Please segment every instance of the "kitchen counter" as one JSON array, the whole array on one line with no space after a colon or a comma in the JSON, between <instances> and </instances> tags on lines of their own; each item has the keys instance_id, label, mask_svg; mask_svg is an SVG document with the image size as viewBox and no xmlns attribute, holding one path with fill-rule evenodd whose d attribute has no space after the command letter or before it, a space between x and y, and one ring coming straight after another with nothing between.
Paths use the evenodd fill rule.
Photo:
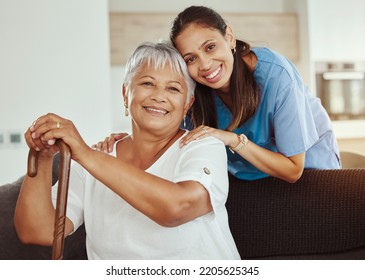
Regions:
<instances>
[{"instance_id":1,"label":"kitchen counter","mask_svg":"<svg viewBox=\"0 0 365 280\"><path fill-rule=\"evenodd\" d=\"M334 131L337 138L337 139L360 138L365 138L365 119L363 120L348 120L334 121L332 122Z\"/></svg>"},{"instance_id":2,"label":"kitchen counter","mask_svg":"<svg viewBox=\"0 0 365 280\"><path fill-rule=\"evenodd\" d=\"M334 130L339 146L340 151L348 151L357 153L365 155L365 120L348 120L344 121L333 121L333 126Z\"/></svg>"}]
</instances>

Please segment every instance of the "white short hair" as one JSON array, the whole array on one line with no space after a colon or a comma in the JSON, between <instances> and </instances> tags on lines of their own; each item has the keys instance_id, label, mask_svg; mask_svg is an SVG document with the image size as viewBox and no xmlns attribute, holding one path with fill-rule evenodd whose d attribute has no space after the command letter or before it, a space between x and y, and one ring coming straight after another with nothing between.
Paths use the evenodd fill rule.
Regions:
<instances>
[{"instance_id":1,"label":"white short hair","mask_svg":"<svg viewBox=\"0 0 365 280\"><path fill-rule=\"evenodd\" d=\"M160 41L156 43L149 42L145 42L139 45L128 60L126 66L124 81L124 85L128 86L141 66L147 62L149 66L150 65L154 65L156 69L165 67L168 63L172 70L179 74L183 74L188 90L187 104L194 95L196 83L190 76L188 72L187 66L184 60L180 54L173 46L170 42L166 41Z\"/></svg>"}]
</instances>

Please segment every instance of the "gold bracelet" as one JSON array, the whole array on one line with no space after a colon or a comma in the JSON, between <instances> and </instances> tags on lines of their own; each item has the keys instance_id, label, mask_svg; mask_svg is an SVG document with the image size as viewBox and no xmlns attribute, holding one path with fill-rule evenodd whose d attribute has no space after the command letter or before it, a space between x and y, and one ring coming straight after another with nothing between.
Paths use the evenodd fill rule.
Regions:
<instances>
[{"instance_id":1,"label":"gold bracelet","mask_svg":"<svg viewBox=\"0 0 365 280\"><path fill-rule=\"evenodd\" d=\"M239 141L238 145L237 145L234 147L229 147L229 148L232 153L237 152L243 148L248 144L248 139L246 135L242 134L238 135L237 136Z\"/></svg>"}]
</instances>

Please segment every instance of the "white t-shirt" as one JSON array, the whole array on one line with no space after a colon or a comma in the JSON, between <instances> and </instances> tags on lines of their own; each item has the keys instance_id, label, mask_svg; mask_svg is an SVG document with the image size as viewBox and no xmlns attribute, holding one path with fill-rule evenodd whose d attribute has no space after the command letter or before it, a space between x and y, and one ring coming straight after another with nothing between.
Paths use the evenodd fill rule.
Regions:
<instances>
[{"instance_id":1,"label":"white t-shirt","mask_svg":"<svg viewBox=\"0 0 365 280\"><path fill-rule=\"evenodd\" d=\"M87 251L89 259L214 259L241 259L238 252L229 228L227 213L225 206L228 192L227 161L224 143L215 138L209 137L194 141L180 149L177 141L146 171L157 176L176 182L191 180L198 181L209 191L213 212L176 227L164 227L158 224L131 206L102 183L97 180L78 164L73 162L70 174L69 192L67 210L67 216L73 223L75 230L84 222L87 234L86 241ZM56 187L54 187L53 196L54 205L56 198ZM115 151L111 154L115 156Z\"/></svg>"}]
</instances>

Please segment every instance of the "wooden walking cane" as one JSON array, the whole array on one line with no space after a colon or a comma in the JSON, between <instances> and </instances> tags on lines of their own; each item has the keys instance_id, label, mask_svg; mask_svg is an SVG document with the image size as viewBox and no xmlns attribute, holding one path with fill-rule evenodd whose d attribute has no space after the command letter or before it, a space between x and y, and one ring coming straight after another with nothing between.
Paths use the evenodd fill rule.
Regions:
<instances>
[{"instance_id":1,"label":"wooden walking cane","mask_svg":"<svg viewBox=\"0 0 365 280\"><path fill-rule=\"evenodd\" d=\"M55 213L54 234L52 257L53 260L59 260L63 259L64 240L64 236L66 216L67 197L68 193L69 178L71 159L71 152L69 146L60 139L56 140L56 145L58 145L60 152L60 168L57 198ZM30 149L28 156L28 176L33 177L37 176L38 162L38 153L34 149Z\"/></svg>"}]
</instances>

